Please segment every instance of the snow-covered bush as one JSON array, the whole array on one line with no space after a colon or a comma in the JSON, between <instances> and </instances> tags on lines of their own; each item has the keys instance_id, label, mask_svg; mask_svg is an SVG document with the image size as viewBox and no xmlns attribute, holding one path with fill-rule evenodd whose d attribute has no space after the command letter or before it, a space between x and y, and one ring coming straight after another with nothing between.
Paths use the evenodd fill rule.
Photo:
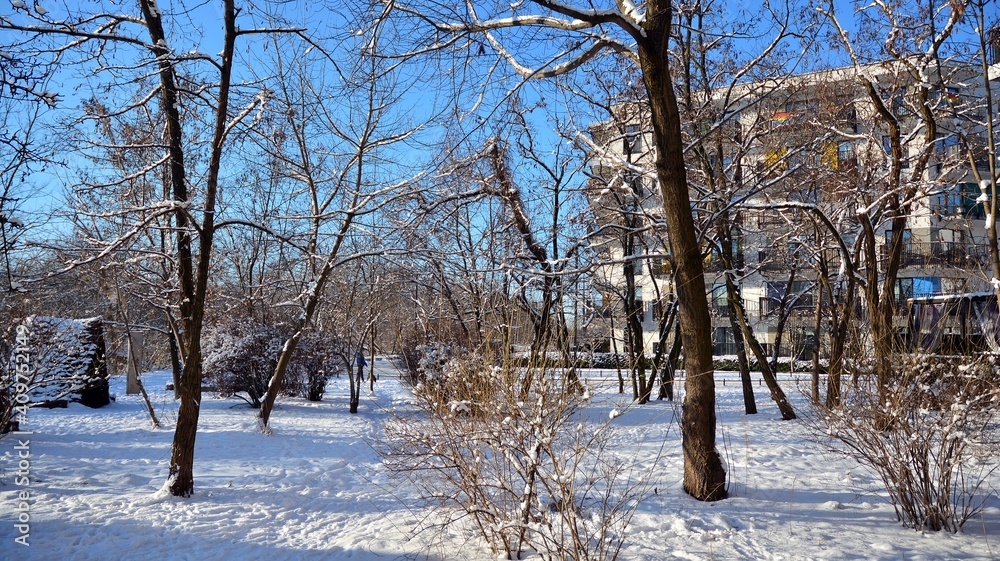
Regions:
<instances>
[{"instance_id":1,"label":"snow-covered bush","mask_svg":"<svg viewBox=\"0 0 1000 561\"><path fill-rule=\"evenodd\" d=\"M26 394L32 405L53 404L74 401L92 407L102 407L110 402L103 324L101 318L72 319L36 316L29 316L16 330L16 341L9 342L11 351L3 370L2 387L13 398L15 393ZM24 367L26 375L16 376L14 371Z\"/></svg>"},{"instance_id":2,"label":"snow-covered bush","mask_svg":"<svg viewBox=\"0 0 1000 561\"><path fill-rule=\"evenodd\" d=\"M264 325L250 320L240 320L206 329L202 339L204 376L217 387L221 395L240 397L253 407L260 407L261 399L265 394L288 334L286 330L277 327ZM318 335L309 334L301 339L288 366L281 390L285 394L320 400L327 381L337 370L336 363L332 360L335 343L323 341Z\"/></svg>"},{"instance_id":3,"label":"snow-covered bush","mask_svg":"<svg viewBox=\"0 0 1000 561\"><path fill-rule=\"evenodd\" d=\"M407 380L413 385L435 383L439 380L448 361L454 357L465 352L464 348L457 345L438 342L407 346L402 351L400 358L401 363L396 366L405 371Z\"/></svg>"},{"instance_id":4,"label":"snow-covered bush","mask_svg":"<svg viewBox=\"0 0 1000 561\"><path fill-rule=\"evenodd\" d=\"M834 449L846 454L876 472L882 481L899 518L907 527L922 530L958 532L964 523L981 511L986 494L983 485L990 473L997 468L996 416L1000 402L1000 367L997 356L963 357L939 357L928 355L901 355L895 366L894 376L880 392L871 368L860 361L853 361L851 367L858 370L856 381L844 392L842 408L818 409L815 419L818 432L834 444Z\"/></svg>"},{"instance_id":5,"label":"snow-covered bush","mask_svg":"<svg viewBox=\"0 0 1000 561\"><path fill-rule=\"evenodd\" d=\"M516 560L535 551L547 559L616 559L641 488L625 462L606 446L612 434L610 427L587 422L579 407L586 393L561 391L561 377L535 374L535 382L525 391L523 381L525 369L494 366L476 354L452 358L441 370L436 384L419 384L413 392L420 411L417 416L395 418L385 423L385 436L379 447L385 465L393 472L410 479L431 503L442 507L443 524L469 523L497 555Z\"/></svg>"},{"instance_id":6,"label":"snow-covered bush","mask_svg":"<svg viewBox=\"0 0 1000 561\"><path fill-rule=\"evenodd\" d=\"M287 369L285 378L290 391L295 395L306 398L310 401L321 401L325 392L326 385L330 378L344 370L346 366L340 356L343 351L343 346L340 340L332 337L325 337L313 332L305 335L300 339Z\"/></svg>"},{"instance_id":7,"label":"snow-covered bush","mask_svg":"<svg viewBox=\"0 0 1000 561\"><path fill-rule=\"evenodd\" d=\"M446 408L452 413L471 414L482 415L481 407L492 402L496 380L495 371L486 371L484 358L479 353L469 353L455 356L441 364L436 363L441 354L432 352L429 356L434 357L432 363L427 363L423 381L415 386L413 390L427 406L434 406L438 409Z\"/></svg>"},{"instance_id":8,"label":"snow-covered bush","mask_svg":"<svg viewBox=\"0 0 1000 561\"><path fill-rule=\"evenodd\" d=\"M254 407L259 407L261 398L265 394L284 342L283 334L279 329L246 320L215 326L206 330L202 337L204 377L212 382L222 396L238 396ZM282 391L287 391L289 384L285 384Z\"/></svg>"},{"instance_id":9,"label":"snow-covered bush","mask_svg":"<svg viewBox=\"0 0 1000 561\"><path fill-rule=\"evenodd\" d=\"M629 355L622 353L594 353L589 365L583 365L585 367L604 369L629 368L630 360Z\"/></svg>"}]
</instances>

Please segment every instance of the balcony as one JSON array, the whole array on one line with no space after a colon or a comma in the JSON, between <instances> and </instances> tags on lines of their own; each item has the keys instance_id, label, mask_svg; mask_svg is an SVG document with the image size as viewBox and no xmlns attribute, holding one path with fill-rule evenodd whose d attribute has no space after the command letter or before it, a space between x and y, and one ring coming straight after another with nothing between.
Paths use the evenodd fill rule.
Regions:
<instances>
[{"instance_id":1,"label":"balcony","mask_svg":"<svg viewBox=\"0 0 1000 561\"><path fill-rule=\"evenodd\" d=\"M974 268L987 264L989 255L988 247L962 242L942 242L920 243L909 242L904 245L900 263L900 267L928 267L933 266L963 268ZM880 266L884 268L888 265L889 248L886 244L880 247Z\"/></svg>"},{"instance_id":2,"label":"balcony","mask_svg":"<svg viewBox=\"0 0 1000 561\"><path fill-rule=\"evenodd\" d=\"M806 252L802 251L795 255L791 254L787 251L777 251L773 252L763 250L758 252L758 267L760 271L770 273L783 271L786 272L793 268L801 269L809 267L810 261L806 259Z\"/></svg>"},{"instance_id":3,"label":"balcony","mask_svg":"<svg viewBox=\"0 0 1000 561\"><path fill-rule=\"evenodd\" d=\"M724 260L717 254L713 252L710 256L705 259L704 266L705 272L720 273L726 270L726 269L723 265ZM732 268L738 270L743 269L745 265L744 253L733 253L733 259Z\"/></svg>"}]
</instances>

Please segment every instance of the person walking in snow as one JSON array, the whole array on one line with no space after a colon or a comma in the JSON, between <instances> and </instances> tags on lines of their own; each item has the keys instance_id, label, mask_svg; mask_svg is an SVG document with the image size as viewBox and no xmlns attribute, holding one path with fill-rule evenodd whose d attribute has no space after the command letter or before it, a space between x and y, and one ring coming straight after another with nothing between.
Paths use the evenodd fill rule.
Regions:
<instances>
[{"instance_id":1,"label":"person walking in snow","mask_svg":"<svg viewBox=\"0 0 1000 561\"><path fill-rule=\"evenodd\" d=\"M362 380L364 376L364 369L367 364L364 356L363 351L359 350L356 354L355 359L356 364L358 368L358 376L359 380Z\"/></svg>"}]
</instances>

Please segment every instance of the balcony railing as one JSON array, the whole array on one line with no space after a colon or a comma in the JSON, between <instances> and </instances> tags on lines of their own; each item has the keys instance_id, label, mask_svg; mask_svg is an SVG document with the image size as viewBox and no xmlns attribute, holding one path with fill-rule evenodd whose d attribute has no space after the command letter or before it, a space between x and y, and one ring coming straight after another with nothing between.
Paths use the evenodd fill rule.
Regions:
<instances>
[{"instance_id":1,"label":"balcony railing","mask_svg":"<svg viewBox=\"0 0 1000 561\"><path fill-rule=\"evenodd\" d=\"M712 255L705 260L704 268L706 272L718 273L727 269L723 266L725 261L718 255L713 253ZM732 269L743 269L745 265L744 253L734 253L733 258Z\"/></svg>"},{"instance_id":2,"label":"balcony railing","mask_svg":"<svg viewBox=\"0 0 1000 561\"><path fill-rule=\"evenodd\" d=\"M797 254L793 255L786 251L762 251L758 253L758 268L762 271L770 272L783 271L787 271L793 267L800 269L804 269L810 267L811 259L811 254L801 249Z\"/></svg>"},{"instance_id":3,"label":"balcony railing","mask_svg":"<svg viewBox=\"0 0 1000 561\"><path fill-rule=\"evenodd\" d=\"M916 266L937 266L963 268L972 268L987 264L989 254L987 248L983 246L961 242L942 242L920 243L912 242L904 245L900 263L901 267ZM889 246L885 245L880 248L880 263L883 268L888 264L889 252Z\"/></svg>"}]
</instances>

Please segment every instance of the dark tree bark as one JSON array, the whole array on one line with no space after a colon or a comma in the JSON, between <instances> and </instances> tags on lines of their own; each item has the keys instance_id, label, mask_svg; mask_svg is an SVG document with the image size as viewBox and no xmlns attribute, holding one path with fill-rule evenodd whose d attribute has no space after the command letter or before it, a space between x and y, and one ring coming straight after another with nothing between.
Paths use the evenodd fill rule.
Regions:
<instances>
[{"instance_id":1,"label":"dark tree bark","mask_svg":"<svg viewBox=\"0 0 1000 561\"><path fill-rule=\"evenodd\" d=\"M375 358L376 348L377 326L373 324L371 328L370 349L369 387L369 392L374 393L374 389L376 380L375 371Z\"/></svg>"},{"instance_id":2,"label":"dark tree bark","mask_svg":"<svg viewBox=\"0 0 1000 561\"><path fill-rule=\"evenodd\" d=\"M730 274L727 272L727 284L731 285L731 289L736 295L736 299L729 304L734 308L741 331L740 336L753 353L757 361L763 378L784 420L791 420L796 418L794 410L780 386L768 362L767 357L752 331L747 320L746 314L739 291L735 287Z\"/></svg>"},{"instance_id":3,"label":"dark tree bark","mask_svg":"<svg viewBox=\"0 0 1000 561\"><path fill-rule=\"evenodd\" d=\"M224 42L221 56L220 75L211 154L205 181L203 219L198 228L200 234L197 257L193 250L192 225L186 212L176 213L176 250L177 270L180 292L180 326L183 346L184 366L177 387L180 401L168 473L169 490L172 495L186 497L193 493L193 466L196 434L201 402L202 358L200 343L215 226L215 204L223 143L226 135L229 91L236 31L236 12L233 0L225 0L224 5ZM162 109L165 114L171 187L174 201L183 206L190 204L184 160L185 144L180 116L179 88L175 79L174 59L167 43L159 9L149 0L140 0L140 6L157 60Z\"/></svg>"},{"instance_id":4,"label":"dark tree bark","mask_svg":"<svg viewBox=\"0 0 1000 561\"><path fill-rule=\"evenodd\" d=\"M679 323L676 323L674 329L675 333L672 345L661 374L661 382L658 399L663 399L674 400L674 393L673 386L675 379L675 364L679 359L682 348L682 344Z\"/></svg>"},{"instance_id":5,"label":"dark tree bark","mask_svg":"<svg viewBox=\"0 0 1000 561\"><path fill-rule=\"evenodd\" d=\"M183 370L183 365L180 358L180 354L176 336L172 332L167 335L168 339L173 383L174 387L174 398L178 400L180 396L179 389L179 383Z\"/></svg>"},{"instance_id":6,"label":"dark tree bark","mask_svg":"<svg viewBox=\"0 0 1000 561\"><path fill-rule=\"evenodd\" d=\"M676 281L682 341L685 351L686 391L681 420L684 460L684 490L696 499L708 501L720 500L726 496L726 474L716 447L715 389L712 356L711 323L705 285L702 255L692 214L685 167L679 113L670 73L670 38L672 22L672 3L668 0L652 0L648 3L643 36L638 38L640 64L650 104L656 149L656 170L660 185L671 250L676 264Z\"/></svg>"},{"instance_id":7,"label":"dark tree bark","mask_svg":"<svg viewBox=\"0 0 1000 561\"><path fill-rule=\"evenodd\" d=\"M665 360L668 353L665 347L670 334L676 324L676 315L677 309L676 300L671 299L658 320L658 342L656 351L652 358L652 365L650 375L647 383L640 387L640 394L639 403L643 404L648 402L651 397L652 390L655 385L658 370L661 374L661 386L659 399L663 399L663 385L667 383L666 377L667 373ZM670 372L670 383L672 383L672 372Z\"/></svg>"},{"instance_id":8,"label":"dark tree bark","mask_svg":"<svg viewBox=\"0 0 1000 561\"><path fill-rule=\"evenodd\" d=\"M733 238L730 214L727 209L719 209L716 224L716 229L719 236L719 248L726 282L727 300L727 313L734 335L744 400L745 414L758 414L748 360L740 315L742 307L741 294L735 282L733 272L738 266L732 250L733 246Z\"/></svg>"},{"instance_id":9,"label":"dark tree bark","mask_svg":"<svg viewBox=\"0 0 1000 561\"><path fill-rule=\"evenodd\" d=\"M812 362L811 399L813 404L818 406L820 403L820 369L821 343L820 332L822 328L823 298L823 290L817 290L817 299L814 319L815 321L814 326Z\"/></svg>"},{"instance_id":10,"label":"dark tree bark","mask_svg":"<svg viewBox=\"0 0 1000 561\"><path fill-rule=\"evenodd\" d=\"M541 18L505 18L485 22L471 13L469 21L458 24L435 22L441 13L424 14L408 9L401 10L419 22L432 24L437 35L483 35L497 29L543 25L557 31L586 28L597 31L587 42L575 44L581 51L571 60L532 70L517 64L516 69L522 76L543 79L571 72L605 49L631 53L631 48L606 37L601 28L613 26L628 34L634 41L650 110L656 155L655 168L661 191L670 249L674 260L680 323L686 370L685 397L681 422L684 457L684 489L696 499L709 501L723 499L726 494L726 474L716 448L715 390L712 357L711 325L698 232L694 222L686 175L679 111L671 76L671 35L673 24L673 7L670 0L651 0L645 4L645 17L637 17L634 10L593 10L590 3L578 8L561 1L533 0L533 4L566 18L551 19L547 12ZM503 49L502 57L512 62L515 55ZM496 44L492 35L487 43Z\"/></svg>"},{"instance_id":11,"label":"dark tree bark","mask_svg":"<svg viewBox=\"0 0 1000 561\"><path fill-rule=\"evenodd\" d=\"M774 345L771 360L772 371L776 371L786 324L791 312L791 303L793 299L797 299L798 295L791 295L793 285L797 274L798 266L797 267L798 260L793 257L788 279L785 284L785 288L783 293L779 302Z\"/></svg>"},{"instance_id":12,"label":"dark tree bark","mask_svg":"<svg viewBox=\"0 0 1000 561\"><path fill-rule=\"evenodd\" d=\"M364 364L356 364L357 371L356 375L350 365L348 369L350 381L350 394L349 411L353 414L357 414L359 405L360 395L360 390L364 377Z\"/></svg>"},{"instance_id":13,"label":"dark tree bark","mask_svg":"<svg viewBox=\"0 0 1000 561\"><path fill-rule=\"evenodd\" d=\"M744 404L745 414L749 415L758 414L752 382L749 363L744 342L741 333L740 325L736 315L735 307L731 300L734 296L730 294L727 307L731 327L733 330L735 343L737 352L737 359L740 375Z\"/></svg>"}]
</instances>

